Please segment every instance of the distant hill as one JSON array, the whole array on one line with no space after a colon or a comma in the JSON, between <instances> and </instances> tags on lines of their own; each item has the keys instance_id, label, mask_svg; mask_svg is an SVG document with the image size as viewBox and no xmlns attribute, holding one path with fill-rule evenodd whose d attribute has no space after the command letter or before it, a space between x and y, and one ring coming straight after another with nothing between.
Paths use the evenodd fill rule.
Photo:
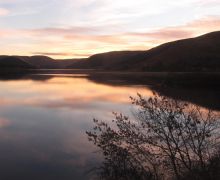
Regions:
<instances>
[{"instance_id":1,"label":"distant hill","mask_svg":"<svg viewBox=\"0 0 220 180\"><path fill-rule=\"evenodd\" d=\"M29 63L26 62L20 58L12 56L0 56L0 69L30 69L35 68L34 66Z\"/></svg>"},{"instance_id":2,"label":"distant hill","mask_svg":"<svg viewBox=\"0 0 220 180\"><path fill-rule=\"evenodd\" d=\"M24 61L25 61L31 64L40 69L41 68L45 69L50 68L57 68L57 64L55 60L49 57L45 56L33 56L29 57L22 57Z\"/></svg>"},{"instance_id":3,"label":"distant hill","mask_svg":"<svg viewBox=\"0 0 220 180\"><path fill-rule=\"evenodd\" d=\"M64 60L66 59L60 60L56 60L46 56L33 56L29 57L23 57L24 60L29 63L35 66L40 69L64 69L68 66L75 63L76 62L80 61L80 59L70 59Z\"/></svg>"},{"instance_id":4,"label":"distant hill","mask_svg":"<svg viewBox=\"0 0 220 180\"><path fill-rule=\"evenodd\" d=\"M71 68L76 69L74 68L85 69L111 69L116 68L120 65L130 60L134 60L132 59L143 51L113 51L115 52L110 52L98 54L92 56L87 59L82 60L71 65L66 68Z\"/></svg>"},{"instance_id":5,"label":"distant hill","mask_svg":"<svg viewBox=\"0 0 220 180\"><path fill-rule=\"evenodd\" d=\"M56 61L60 69L61 68L63 69L70 68L68 67L76 63L83 62L85 60L87 60L87 58L80 58L82 59L78 58L80 59L57 59Z\"/></svg>"},{"instance_id":6,"label":"distant hill","mask_svg":"<svg viewBox=\"0 0 220 180\"><path fill-rule=\"evenodd\" d=\"M86 59L79 59L57 60L51 58L46 56L0 56L0 67L17 68L15 67L26 68L35 67L39 69L99 69L108 70L131 71L158 72L197 72L220 71L220 31L210 33L194 38L180 40L163 44L159 46L146 51L120 51L110 52L99 54L94 55Z\"/></svg>"},{"instance_id":7,"label":"distant hill","mask_svg":"<svg viewBox=\"0 0 220 180\"><path fill-rule=\"evenodd\" d=\"M0 68L21 68L21 66L24 68L28 68L47 69L64 69L68 66L77 62L81 61L81 59L78 59L56 60L46 56L0 56Z\"/></svg>"},{"instance_id":8,"label":"distant hill","mask_svg":"<svg viewBox=\"0 0 220 180\"><path fill-rule=\"evenodd\" d=\"M216 32L213 32L199 37L187 39L166 43L152 49L145 51L137 51L133 52L131 51L111 52L102 54L98 54L90 57L84 62L76 63L68 67L75 68L94 68L116 70L148 71L165 71L178 72L211 71L220 71L220 31Z\"/></svg>"}]
</instances>

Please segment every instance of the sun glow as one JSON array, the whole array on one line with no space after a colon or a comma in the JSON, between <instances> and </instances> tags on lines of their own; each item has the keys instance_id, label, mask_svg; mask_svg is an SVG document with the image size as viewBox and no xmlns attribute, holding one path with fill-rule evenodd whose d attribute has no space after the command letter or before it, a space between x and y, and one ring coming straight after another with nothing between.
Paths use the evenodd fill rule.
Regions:
<instances>
[{"instance_id":1,"label":"sun glow","mask_svg":"<svg viewBox=\"0 0 220 180\"><path fill-rule=\"evenodd\" d=\"M165 1L159 0L142 0L138 1L129 0L125 2L124 0L115 1L105 0L107 1L97 0L65 0L61 1L55 0L46 2L42 0L21 0L17 1L13 0L0 0L0 36L1 54L15 55L47 55L56 58L78 58L87 57L93 54L109 51L122 50L146 50L165 42L179 39L192 37L196 36L220 29L220 2L213 0L208 1L196 0L182 0L181 2L172 0Z\"/></svg>"}]
</instances>

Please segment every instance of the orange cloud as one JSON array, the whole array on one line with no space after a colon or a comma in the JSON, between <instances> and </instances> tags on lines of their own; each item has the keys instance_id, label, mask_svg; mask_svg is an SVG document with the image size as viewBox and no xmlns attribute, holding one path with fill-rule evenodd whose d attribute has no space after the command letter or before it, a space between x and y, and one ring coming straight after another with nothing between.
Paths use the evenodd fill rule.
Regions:
<instances>
[{"instance_id":1,"label":"orange cloud","mask_svg":"<svg viewBox=\"0 0 220 180\"><path fill-rule=\"evenodd\" d=\"M93 54L109 51L120 50L146 50L166 42L181 39L194 37L213 31L218 31L220 28L220 17L216 16L210 16L195 20L184 25L167 27L139 32L130 32L106 34L100 33L103 27L81 27L59 28L26 29L14 30L0 30L0 35L3 39L2 53L9 54L27 55L38 54L46 55L58 58L87 57ZM16 39L15 44L11 44L3 43L5 38L6 42L8 38L10 42ZM23 40L18 42L18 37ZM47 48L47 52L43 51ZM26 39L29 41L22 41Z\"/></svg>"},{"instance_id":2,"label":"orange cloud","mask_svg":"<svg viewBox=\"0 0 220 180\"><path fill-rule=\"evenodd\" d=\"M137 39L141 39L148 43L152 44L152 47L166 42L171 41L182 39L189 38L197 36L214 31L218 31L220 28L220 17L215 17L209 16L211 17L205 17L186 24L181 26L176 26L163 28L155 30L151 32L141 33L125 33L124 36L125 38L127 35L127 39L132 38Z\"/></svg>"},{"instance_id":3,"label":"orange cloud","mask_svg":"<svg viewBox=\"0 0 220 180\"><path fill-rule=\"evenodd\" d=\"M128 34L128 36L132 36L152 39L167 40L176 39L180 39L190 37L194 36L193 35L193 33L185 30L184 29L174 28L165 28L163 29L157 30L153 32L145 33L132 33Z\"/></svg>"},{"instance_id":4,"label":"orange cloud","mask_svg":"<svg viewBox=\"0 0 220 180\"><path fill-rule=\"evenodd\" d=\"M51 56L55 56L70 57L77 57L81 58L86 57L88 57L92 54L88 54L84 53L86 54L80 53L72 53L58 52L31 52L32 55L36 55Z\"/></svg>"}]
</instances>

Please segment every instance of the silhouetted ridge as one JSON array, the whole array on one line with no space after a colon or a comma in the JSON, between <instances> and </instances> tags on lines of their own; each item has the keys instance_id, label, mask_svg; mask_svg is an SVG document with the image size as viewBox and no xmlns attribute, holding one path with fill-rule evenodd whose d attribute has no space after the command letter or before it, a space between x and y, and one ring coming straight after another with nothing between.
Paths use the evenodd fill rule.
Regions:
<instances>
[{"instance_id":1,"label":"silhouetted ridge","mask_svg":"<svg viewBox=\"0 0 220 180\"><path fill-rule=\"evenodd\" d=\"M99 54L94 55L86 59L77 59L59 60L55 60L49 57L45 56L0 56L0 67L17 67L30 68L30 66L40 69L96 69L109 70L132 71L159 72L205 72L220 71L220 31L210 33L194 38L180 40L163 44L159 46L146 51L118 51L110 52ZM6 59L9 62L5 62L5 57Z\"/></svg>"},{"instance_id":2,"label":"silhouetted ridge","mask_svg":"<svg viewBox=\"0 0 220 180\"><path fill-rule=\"evenodd\" d=\"M149 71L220 71L220 32L213 32L215 33L210 33L199 37L176 41L168 43L162 45L152 49L143 54L138 55L136 58L137 62L127 62L130 64L129 68L139 70L141 66L143 71Z\"/></svg>"},{"instance_id":3,"label":"silhouetted ridge","mask_svg":"<svg viewBox=\"0 0 220 180\"><path fill-rule=\"evenodd\" d=\"M86 61L73 64L70 68L97 68L102 69L121 70L144 71L159 71L183 72L220 71L220 31L210 33L194 38L187 39L166 43L159 46L146 51L134 51L136 52L129 51L113 52L101 54L94 55L89 58Z\"/></svg>"},{"instance_id":4,"label":"silhouetted ridge","mask_svg":"<svg viewBox=\"0 0 220 180\"><path fill-rule=\"evenodd\" d=\"M77 62L81 61L81 59L74 59L60 60L56 60L46 56L0 56L0 61L3 60L0 63L0 68L6 68L7 65L7 68L14 68L18 66L21 68L21 64L23 64L24 68L29 68L46 69L64 69L68 66ZM7 60L8 62L5 61ZM4 59L4 63L3 61ZM26 67L25 66L26 63Z\"/></svg>"},{"instance_id":5,"label":"silhouetted ridge","mask_svg":"<svg viewBox=\"0 0 220 180\"><path fill-rule=\"evenodd\" d=\"M30 69L35 68L34 66L28 63L17 57L9 56L1 56L0 59L0 68L9 69L13 68L14 69Z\"/></svg>"},{"instance_id":6,"label":"silhouetted ridge","mask_svg":"<svg viewBox=\"0 0 220 180\"><path fill-rule=\"evenodd\" d=\"M118 66L118 64L126 62L131 59L135 56L142 52L140 51L112 51L114 52L110 52L93 55L87 59L77 62L67 68L75 68L96 69L116 69Z\"/></svg>"},{"instance_id":7,"label":"silhouetted ridge","mask_svg":"<svg viewBox=\"0 0 220 180\"><path fill-rule=\"evenodd\" d=\"M40 69L61 69L65 68L71 64L75 64L73 63L80 61L80 59L76 59L60 60L56 60L46 56L32 56L30 57L26 57L24 58L26 62L28 62Z\"/></svg>"}]
</instances>

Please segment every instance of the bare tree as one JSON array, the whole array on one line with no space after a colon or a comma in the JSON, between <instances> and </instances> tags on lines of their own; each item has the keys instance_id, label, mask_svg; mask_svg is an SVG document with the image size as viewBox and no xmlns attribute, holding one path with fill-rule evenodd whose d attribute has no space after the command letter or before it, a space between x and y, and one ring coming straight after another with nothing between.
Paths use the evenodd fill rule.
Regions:
<instances>
[{"instance_id":1,"label":"bare tree","mask_svg":"<svg viewBox=\"0 0 220 180\"><path fill-rule=\"evenodd\" d=\"M202 179L199 177L207 176L209 169L209 163L218 149L219 137L219 117L212 111L203 109L195 105L190 105L187 103L173 100L163 96L155 95L153 98L145 99L139 93L137 98L131 98L132 104L134 104L137 109L135 113L135 119L129 119L128 117L121 114L114 113L115 117L112 123L116 124L116 129L103 121L94 120L96 125L92 132L87 132L90 141L92 141L102 149L105 156L107 151L108 158L110 158L111 154L115 154L119 149L128 154L125 164L129 164L129 168L135 169L136 168L141 169L141 173L153 175L146 177L153 179L182 179L186 173L191 174L198 179ZM109 145L116 148L111 149Z\"/></svg>"}]
</instances>

